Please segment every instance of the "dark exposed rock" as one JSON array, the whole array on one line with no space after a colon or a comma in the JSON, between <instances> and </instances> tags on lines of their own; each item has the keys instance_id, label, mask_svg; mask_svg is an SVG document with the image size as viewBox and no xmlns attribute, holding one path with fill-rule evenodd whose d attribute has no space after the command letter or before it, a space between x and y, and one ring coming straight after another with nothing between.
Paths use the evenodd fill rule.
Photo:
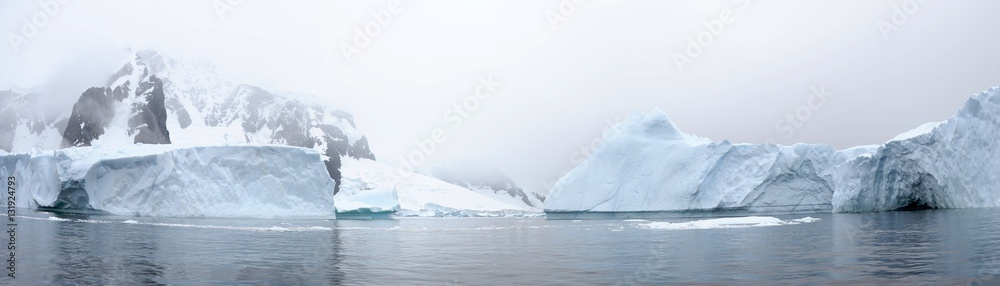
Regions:
<instances>
[{"instance_id":1,"label":"dark exposed rock","mask_svg":"<svg viewBox=\"0 0 1000 286\"><path fill-rule=\"evenodd\" d=\"M112 97L115 101L120 102L127 98L130 92L130 83L131 82L127 81L125 83L119 86L115 87L112 91Z\"/></svg>"},{"instance_id":2,"label":"dark exposed rock","mask_svg":"<svg viewBox=\"0 0 1000 286\"><path fill-rule=\"evenodd\" d=\"M121 77L129 75L133 73L135 67L130 63L126 63L125 65L114 74L110 76L106 84L106 86L110 86L114 85L115 81Z\"/></svg>"},{"instance_id":3,"label":"dark exposed rock","mask_svg":"<svg viewBox=\"0 0 1000 286\"><path fill-rule=\"evenodd\" d=\"M327 155L330 157L324 163L330 176L335 182L335 189L334 194L337 194L339 192L342 176L340 169L342 165L342 157L333 150L328 149L328 152L333 151L333 155ZM326 154L331 154L330 152Z\"/></svg>"},{"instance_id":4,"label":"dark exposed rock","mask_svg":"<svg viewBox=\"0 0 1000 286\"><path fill-rule=\"evenodd\" d=\"M165 105L165 98L163 90L162 81L155 76L150 76L149 80L140 83L139 87L136 91L136 97L145 98L132 104L132 116L129 120L129 135L135 134L134 143L153 144L171 144L169 133L166 126L167 116Z\"/></svg>"},{"instance_id":5,"label":"dark exposed rock","mask_svg":"<svg viewBox=\"0 0 1000 286\"><path fill-rule=\"evenodd\" d=\"M90 146L92 141L100 137L105 131L106 127L114 117L115 110L113 105L112 92L110 88L93 87L85 91L74 105L72 113L63 136L64 139L62 147L83 146Z\"/></svg>"},{"instance_id":6,"label":"dark exposed rock","mask_svg":"<svg viewBox=\"0 0 1000 286\"><path fill-rule=\"evenodd\" d=\"M366 136L362 136L359 140L358 139L352 147L348 151L348 155L353 158L358 159L366 159L375 160L375 156L369 148Z\"/></svg>"},{"instance_id":7,"label":"dark exposed rock","mask_svg":"<svg viewBox=\"0 0 1000 286\"><path fill-rule=\"evenodd\" d=\"M19 116L16 110L9 108L0 111L0 149L10 152L13 147L13 141L15 134L15 129L18 122ZM0 91L0 106L10 106L15 100L14 93L10 91Z\"/></svg>"},{"instance_id":8,"label":"dark exposed rock","mask_svg":"<svg viewBox=\"0 0 1000 286\"><path fill-rule=\"evenodd\" d=\"M62 147L81 146L90 146L94 140L105 134L107 126L115 116L128 116L128 135L135 135L132 143L153 144L167 144L171 143L166 124L167 120L167 115L165 107L165 96L161 80L155 76L147 76L135 86L133 95L133 83L129 80L118 86L101 88L96 87L87 90L79 99L75 105L63 133L63 142ZM115 115L115 104L124 101L132 95L137 99L132 102L131 113L127 115ZM134 71L132 64L128 64L119 71L124 76ZM144 67L143 75L149 75ZM114 83L114 77L109 82Z\"/></svg>"}]
</instances>

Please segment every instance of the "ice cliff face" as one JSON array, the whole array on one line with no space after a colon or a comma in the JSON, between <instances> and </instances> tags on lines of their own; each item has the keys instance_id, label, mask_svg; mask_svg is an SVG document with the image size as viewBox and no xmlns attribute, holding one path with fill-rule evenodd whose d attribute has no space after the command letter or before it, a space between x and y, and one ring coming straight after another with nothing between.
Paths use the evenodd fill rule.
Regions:
<instances>
[{"instance_id":1,"label":"ice cliff face","mask_svg":"<svg viewBox=\"0 0 1000 286\"><path fill-rule=\"evenodd\" d=\"M589 158L561 179L551 191L545 207L547 212L663 212L699 210L710 211L739 210L749 212L849 212L937 208L1000 207L1000 151L997 144L1000 133L1000 96L996 87L971 98L960 112L944 123L926 125L904 134L881 146L864 146L839 151L825 145L800 144L789 146L716 142L682 133L661 111L637 115L618 125L605 135L605 143Z\"/></svg>"},{"instance_id":2,"label":"ice cliff face","mask_svg":"<svg viewBox=\"0 0 1000 286\"><path fill-rule=\"evenodd\" d=\"M172 145L127 145L110 147L83 147L0 156L0 172L18 178L23 183L19 193L26 198L18 200L18 207L38 207L68 210L94 210L123 215L184 217L236 217L259 218L286 217L334 217L333 198L333 182L329 177L318 153L309 149L281 146L230 146L184 147Z\"/></svg>"},{"instance_id":3,"label":"ice cliff face","mask_svg":"<svg viewBox=\"0 0 1000 286\"><path fill-rule=\"evenodd\" d=\"M900 136L882 146L871 156L859 157L840 167L834 173L837 188L834 197L834 210L840 212L853 212L910 209L996 207L1000 206L1000 88L995 87L969 99L960 111L945 122L926 125Z\"/></svg>"}]
</instances>

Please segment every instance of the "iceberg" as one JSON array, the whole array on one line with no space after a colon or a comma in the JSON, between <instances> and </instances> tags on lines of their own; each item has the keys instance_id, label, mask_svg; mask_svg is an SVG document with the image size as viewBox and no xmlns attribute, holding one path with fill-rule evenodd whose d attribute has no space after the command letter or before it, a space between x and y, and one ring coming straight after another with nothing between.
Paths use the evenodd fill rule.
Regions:
<instances>
[{"instance_id":1,"label":"iceberg","mask_svg":"<svg viewBox=\"0 0 1000 286\"><path fill-rule=\"evenodd\" d=\"M825 145L801 144L786 146L755 144L734 144L727 141L717 142L683 133L658 109L651 113L636 115L611 129L593 155L557 182L546 201L546 213L600 212L698 212L782 213L830 211L832 207L832 167L846 162L854 156L870 152L870 146L840 151Z\"/></svg>"},{"instance_id":2,"label":"iceberg","mask_svg":"<svg viewBox=\"0 0 1000 286\"><path fill-rule=\"evenodd\" d=\"M900 135L882 146L871 156L859 157L840 167L834 173L835 179L834 210L838 212L854 212L954 208L1000 207L1000 141L1000 88L995 87L970 98L956 115L943 122L930 123Z\"/></svg>"},{"instance_id":3,"label":"iceberg","mask_svg":"<svg viewBox=\"0 0 1000 286\"><path fill-rule=\"evenodd\" d=\"M328 174L319 154L311 149L282 146L208 146L184 147L173 145L124 145L112 147L79 147L0 156L0 173L9 176L16 176L20 186L19 193L29 199L18 199L18 207L52 209L62 211L92 211L123 215L166 217L233 217L256 218L293 217L335 218L333 197L334 183Z\"/></svg>"},{"instance_id":4,"label":"iceberg","mask_svg":"<svg viewBox=\"0 0 1000 286\"><path fill-rule=\"evenodd\" d=\"M819 144L798 144L790 146L763 144L734 144L727 141L716 142L682 132L663 112L656 110L648 114L638 114L617 125L605 134L604 142L590 157L559 180L549 193L544 209L550 218L594 217L596 213L608 217L675 216L696 215L738 215L767 213L853 212L924 208L955 208L1000 206L1000 153L996 145L1000 136L1000 92L996 87L971 98L960 112L945 122L928 124L903 134L881 146L863 146L842 150Z\"/></svg>"}]
</instances>

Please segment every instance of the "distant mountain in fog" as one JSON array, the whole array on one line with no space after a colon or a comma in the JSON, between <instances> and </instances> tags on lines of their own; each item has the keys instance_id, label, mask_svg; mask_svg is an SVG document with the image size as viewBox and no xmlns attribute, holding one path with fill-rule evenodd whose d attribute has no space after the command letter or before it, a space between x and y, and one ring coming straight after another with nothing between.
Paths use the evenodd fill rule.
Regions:
<instances>
[{"instance_id":1,"label":"distant mountain in fog","mask_svg":"<svg viewBox=\"0 0 1000 286\"><path fill-rule=\"evenodd\" d=\"M530 207L538 208L542 207L545 197L536 193L527 193L522 189L516 185L512 179L498 169L468 160L456 161L434 167L431 172L433 176L443 181L470 189L479 193L502 199L510 203L517 203L526 205Z\"/></svg>"}]
</instances>

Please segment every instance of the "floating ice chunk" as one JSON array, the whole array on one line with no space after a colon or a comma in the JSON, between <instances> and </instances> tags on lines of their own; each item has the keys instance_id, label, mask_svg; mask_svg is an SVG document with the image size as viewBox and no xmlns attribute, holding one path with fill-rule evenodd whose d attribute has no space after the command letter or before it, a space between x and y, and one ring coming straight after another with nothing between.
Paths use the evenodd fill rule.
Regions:
<instances>
[{"instance_id":1,"label":"floating ice chunk","mask_svg":"<svg viewBox=\"0 0 1000 286\"><path fill-rule=\"evenodd\" d=\"M638 225L642 228L665 230L705 229L715 229L738 228L786 225L791 225L818 221L819 219L808 217L786 221L773 217L753 216L747 217L736 217L709 219L675 223L665 222L652 222Z\"/></svg>"},{"instance_id":2,"label":"floating ice chunk","mask_svg":"<svg viewBox=\"0 0 1000 286\"><path fill-rule=\"evenodd\" d=\"M357 190L352 190L348 188L344 188L342 192L336 196L335 203L338 213L363 212L375 213L384 212L395 212L400 210L397 192L392 186L384 185L377 188L369 188Z\"/></svg>"},{"instance_id":3,"label":"floating ice chunk","mask_svg":"<svg viewBox=\"0 0 1000 286\"><path fill-rule=\"evenodd\" d=\"M809 217L803 217L805 218L791 220L792 223L808 223L815 222L820 220L822 219Z\"/></svg>"},{"instance_id":4,"label":"floating ice chunk","mask_svg":"<svg viewBox=\"0 0 1000 286\"><path fill-rule=\"evenodd\" d=\"M735 218L723 218L700 220L688 222L675 223L665 222L653 222L642 225L647 228L654 229L664 229L668 230L687 229L702 229L725 228L738 228L758 226L773 226L781 224L781 220L774 217L737 217Z\"/></svg>"}]
</instances>

